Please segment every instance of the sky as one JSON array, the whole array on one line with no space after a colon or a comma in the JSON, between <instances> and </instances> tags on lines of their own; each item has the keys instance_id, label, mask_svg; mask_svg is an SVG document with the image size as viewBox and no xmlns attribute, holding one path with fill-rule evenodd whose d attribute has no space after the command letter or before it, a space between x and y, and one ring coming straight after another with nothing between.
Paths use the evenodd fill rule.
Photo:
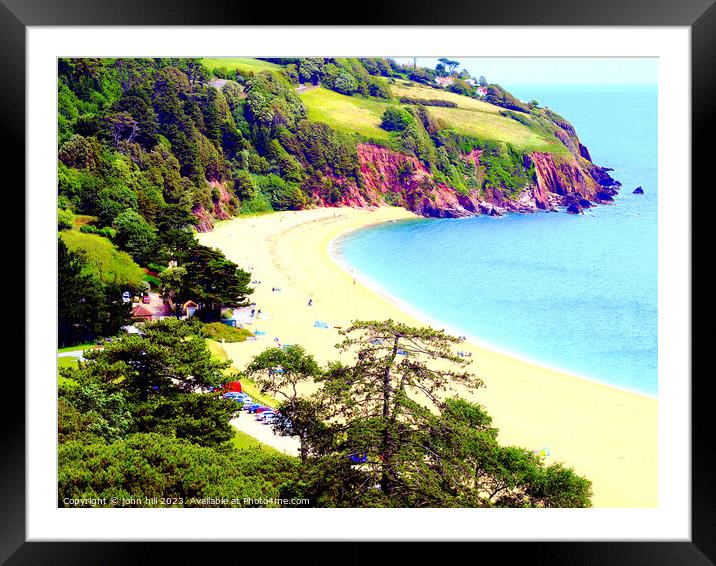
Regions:
<instances>
[{"instance_id":1,"label":"sky","mask_svg":"<svg viewBox=\"0 0 716 566\"><path fill-rule=\"evenodd\" d=\"M658 58L642 58L538 57L532 58L492 57L488 58L466 57L447 57L462 63L458 70L467 69L471 76L476 78L483 75L488 81L505 85L516 84L601 84L607 83L630 84L657 84ZM418 66L434 68L439 58L417 58ZM412 64L412 58L396 57L396 62Z\"/></svg>"}]
</instances>

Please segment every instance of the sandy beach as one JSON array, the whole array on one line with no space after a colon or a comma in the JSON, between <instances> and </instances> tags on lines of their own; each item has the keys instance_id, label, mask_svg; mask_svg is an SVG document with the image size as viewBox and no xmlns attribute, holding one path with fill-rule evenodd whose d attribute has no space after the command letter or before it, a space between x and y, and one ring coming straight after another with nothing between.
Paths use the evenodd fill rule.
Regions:
<instances>
[{"instance_id":1,"label":"sandy beach","mask_svg":"<svg viewBox=\"0 0 716 566\"><path fill-rule=\"evenodd\" d=\"M577 377L468 342L457 348L472 353L469 369L484 381L486 386L474 392L459 393L486 406L500 432L500 442L535 450L548 449L547 463L562 462L593 481L593 504L597 507L653 507L657 505L657 400ZM371 224L415 217L404 209L386 207L373 210L341 208L283 212L260 216L233 219L222 222L211 232L198 235L200 243L221 249L228 258L251 271L255 290L251 298L262 312L248 329L261 332L256 341L223 345L236 368L242 369L253 356L276 343L301 345L321 362L340 358L335 346L341 339L335 327L347 327L351 320L394 319L416 326L425 326L427 322L362 282L337 264L329 253L329 244L339 234ZM330 328L314 328L314 321L326 322Z\"/></svg>"}]
</instances>

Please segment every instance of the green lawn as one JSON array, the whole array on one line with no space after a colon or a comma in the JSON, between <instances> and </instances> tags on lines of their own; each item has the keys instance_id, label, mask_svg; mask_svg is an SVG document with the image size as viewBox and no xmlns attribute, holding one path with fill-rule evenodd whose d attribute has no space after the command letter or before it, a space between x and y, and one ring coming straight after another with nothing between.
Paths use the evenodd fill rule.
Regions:
<instances>
[{"instance_id":1,"label":"green lawn","mask_svg":"<svg viewBox=\"0 0 716 566\"><path fill-rule=\"evenodd\" d=\"M227 68L231 70L237 69L244 72L253 71L251 72L268 71L277 71L283 68L273 63L252 58L232 57L218 57L216 58L206 58L200 59L201 64L209 71L219 68Z\"/></svg>"},{"instance_id":2,"label":"green lawn","mask_svg":"<svg viewBox=\"0 0 716 566\"><path fill-rule=\"evenodd\" d=\"M380 127L382 116L387 106L387 102L381 102L375 99L366 99L343 95L324 88L317 88L301 93L300 97L307 109L309 120L326 123L334 129L348 133L357 133L369 138L389 140L389 133Z\"/></svg>"},{"instance_id":3,"label":"green lawn","mask_svg":"<svg viewBox=\"0 0 716 566\"><path fill-rule=\"evenodd\" d=\"M272 454L282 454L281 452L269 445L263 443L251 436L239 430L236 430L231 442L237 449L259 449Z\"/></svg>"},{"instance_id":4,"label":"green lawn","mask_svg":"<svg viewBox=\"0 0 716 566\"><path fill-rule=\"evenodd\" d=\"M117 283L136 288L147 276L144 270L138 265L134 261L128 253L118 250L107 238L94 234L90 234L72 230L59 232L61 237L69 249L73 251L82 250L86 253L86 257L91 270L104 281L110 283Z\"/></svg>"}]
</instances>

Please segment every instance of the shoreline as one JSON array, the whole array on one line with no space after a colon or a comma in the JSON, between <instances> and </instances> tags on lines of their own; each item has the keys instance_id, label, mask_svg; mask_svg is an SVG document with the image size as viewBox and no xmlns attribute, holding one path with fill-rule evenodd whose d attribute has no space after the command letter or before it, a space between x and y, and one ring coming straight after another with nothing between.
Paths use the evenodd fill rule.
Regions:
<instances>
[{"instance_id":1,"label":"shoreline","mask_svg":"<svg viewBox=\"0 0 716 566\"><path fill-rule=\"evenodd\" d=\"M499 431L500 442L532 450L549 449L546 464L561 462L593 481L594 507L652 507L657 505L657 399L547 366L489 346L461 332L467 339L460 347L471 354L468 369L484 381L485 386L475 391L456 388L454 393L486 407ZM197 235L202 244L221 248L229 259L252 271L252 279L261 281L251 296L264 315L246 328L265 332L257 341L223 345L235 368L242 369L254 355L277 343L299 343L321 363L342 358L334 346L342 338L337 332L352 320L393 319L412 325L451 329L384 292L354 270L346 270L332 252L333 241L346 233L375 224L418 217L402 209L383 207L372 209L322 208L227 220L218 224L214 231ZM329 329L314 328L314 321L327 321ZM307 297L313 297L313 306L307 306Z\"/></svg>"},{"instance_id":2,"label":"shoreline","mask_svg":"<svg viewBox=\"0 0 716 566\"><path fill-rule=\"evenodd\" d=\"M427 314L411 304L388 292L376 282L341 259L335 249L336 241L348 234L372 226L368 225L363 227L351 229L337 235L329 242L327 253L338 267L386 300L415 318L436 329L443 329L446 333L456 336L465 336L465 343L471 343L485 349L523 362L566 375L575 379L583 380L596 385L612 388L625 393L642 396L658 402L658 394L656 395L616 385L580 374L540 360L536 360L524 355L493 344L455 327Z\"/></svg>"}]
</instances>

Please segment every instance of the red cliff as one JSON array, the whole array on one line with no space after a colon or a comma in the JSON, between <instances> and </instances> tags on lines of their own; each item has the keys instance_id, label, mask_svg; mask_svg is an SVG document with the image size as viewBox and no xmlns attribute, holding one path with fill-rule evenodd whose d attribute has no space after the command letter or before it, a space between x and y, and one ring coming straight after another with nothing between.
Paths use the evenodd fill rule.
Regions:
<instances>
[{"instance_id":1,"label":"red cliff","mask_svg":"<svg viewBox=\"0 0 716 566\"><path fill-rule=\"evenodd\" d=\"M567 156L555 158L552 154L536 152L525 156L525 171L534 163L534 179L516 195L507 196L498 188L488 188L462 192L436 181L431 171L419 159L382 147L369 144L358 144L358 151L363 187L359 187L352 181L334 179L341 187L343 195L338 202L328 203L315 196L315 203L320 206L379 206L387 204L402 206L420 215L432 217L459 217L477 214L501 214L506 211L529 212L540 210L555 210L558 205L568 206L576 199L584 207L596 202L609 202L618 185L603 169L592 164L582 157ZM477 149L463 156L464 160L479 170L481 150Z\"/></svg>"}]
</instances>

